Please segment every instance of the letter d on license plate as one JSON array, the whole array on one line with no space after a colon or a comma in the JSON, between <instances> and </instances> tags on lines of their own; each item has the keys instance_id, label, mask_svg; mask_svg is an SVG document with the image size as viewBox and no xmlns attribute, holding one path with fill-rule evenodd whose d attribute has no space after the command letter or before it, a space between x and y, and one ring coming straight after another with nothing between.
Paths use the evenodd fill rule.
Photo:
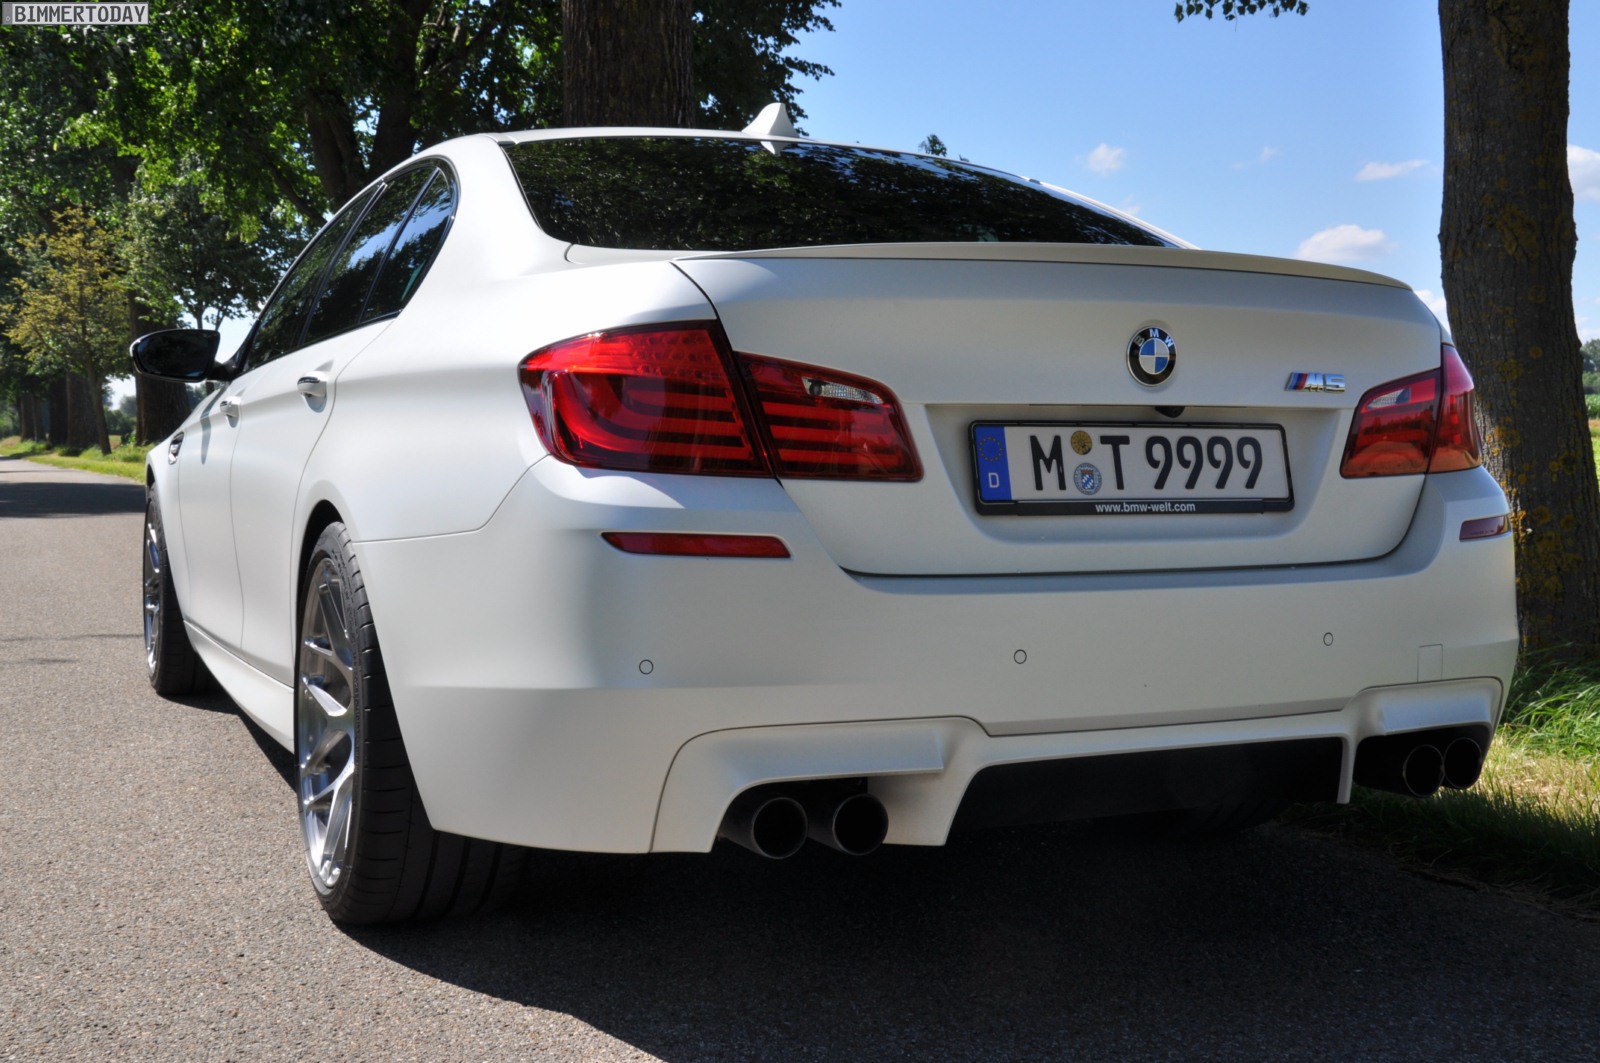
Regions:
<instances>
[{"instance_id":1,"label":"letter d on license plate","mask_svg":"<svg viewBox=\"0 0 1600 1063\"><path fill-rule=\"evenodd\" d=\"M1292 508L1293 501L1283 428L1276 425L1042 423L1032 424L977 423L971 429L979 512L1025 514L1177 514L1285 511Z\"/></svg>"}]
</instances>

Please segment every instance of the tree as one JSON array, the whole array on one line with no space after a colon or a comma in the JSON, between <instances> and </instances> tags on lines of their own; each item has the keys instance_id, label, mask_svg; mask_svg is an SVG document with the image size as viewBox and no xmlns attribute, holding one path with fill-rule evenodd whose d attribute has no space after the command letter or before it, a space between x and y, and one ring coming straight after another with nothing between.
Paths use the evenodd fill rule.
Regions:
<instances>
[{"instance_id":1,"label":"tree","mask_svg":"<svg viewBox=\"0 0 1600 1063\"><path fill-rule=\"evenodd\" d=\"M195 328L216 327L225 316L251 313L265 300L292 257L289 249L299 244L299 232L270 214L253 239L244 239L229 218L208 208L203 195L203 174L193 165L172 181L151 180L145 171L129 203L125 248L130 284L151 308L174 307L189 315Z\"/></svg>"},{"instance_id":2,"label":"tree","mask_svg":"<svg viewBox=\"0 0 1600 1063\"><path fill-rule=\"evenodd\" d=\"M69 422L68 445L82 447L97 443L103 452L111 452L102 397L110 370L125 366L127 288L113 239L86 210L72 206L54 215L55 232L23 239L23 274L12 281L17 297L6 313L6 334L39 368L68 370L74 410ZM94 439L84 430L92 422Z\"/></svg>"},{"instance_id":3,"label":"tree","mask_svg":"<svg viewBox=\"0 0 1600 1063\"><path fill-rule=\"evenodd\" d=\"M1572 271L1576 239L1565 143L1568 112L1568 5L1562 0L1439 0L1445 101L1444 196L1440 235L1444 287L1454 337L1470 360L1476 358L1479 421L1485 436L1487 466L1508 492L1517 560L1519 621L1525 649L1588 652L1600 645L1600 495L1581 393L1582 364L1572 300ZM1225 19L1263 12L1306 14L1307 3L1291 0L1182 0L1176 18L1220 10Z\"/></svg>"},{"instance_id":4,"label":"tree","mask_svg":"<svg viewBox=\"0 0 1600 1063\"><path fill-rule=\"evenodd\" d=\"M562 0L564 121L568 126L599 126L616 125L692 127L697 109L693 81L693 48L694 24L692 0Z\"/></svg>"}]
</instances>

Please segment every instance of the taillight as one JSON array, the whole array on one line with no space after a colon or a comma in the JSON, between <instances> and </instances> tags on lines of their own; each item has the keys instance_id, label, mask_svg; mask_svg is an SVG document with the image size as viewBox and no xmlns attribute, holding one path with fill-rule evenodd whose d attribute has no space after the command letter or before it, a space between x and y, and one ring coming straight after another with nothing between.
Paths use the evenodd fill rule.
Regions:
<instances>
[{"instance_id":1,"label":"taillight","mask_svg":"<svg viewBox=\"0 0 1600 1063\"><path fill-rule=\"evenodd\" d=\"M1473 413L1473 380L1453 345L1442 346L1440 369L1384 384L1365 393L1356 408L1340 468L1345 478L1399 475L1463 470L1481 465L1481 444Z\"/></svg>"},{"instance_id":2,"label":"taillight","mask_svg":"<svg viewBox=\"0 0 1600 1063\"><path fill-rule=\"evenodd\" d=\"M768 476L769 467L751 431L713 334L702 326L610 331L564 341L530 355L519 368L524 393L537 430L550 453L574 465L625 470Z\"/></svg>"},{"instance_id":3,"label":"taillight","mask_svg":"<svg viewBox=\"0 0 1600 1063\"><path fill-rule=\"evenodd\" d=\"M1474 381L1454 346L1446 345L1442 349L1443 404L1429 472L1443 472L1474 468L1482 465L1481 440L1475 418Z\"/></svg>"},{"instance_id":4,"label":"taillight","mask_svg":"<svg viewBox=\"0 0 1600 1063\"><path fill-rule=\"evenodd\" d=\"M895 398L882 384L850 374L752 355L733 355L715 323L608 331L564 341L531 354L520 366L520 377L533 422L549 452L575 465L625 470L734 475L776 475L782 478L919 479L921 470Z\"/></svg>"},{"instance_id":5,"label":"taillight","mask_svg":"<svg viewBox=\"0 0 1600 1063\"><path fill-rule=\"evenodd\" d=\"M893 395L883 385L860 377L764 357L741 355L737 356L749 382L767 434L769 453L780 478L860 478L908 481L920 479L920 467Z\"/></svg>"}]
</instances>

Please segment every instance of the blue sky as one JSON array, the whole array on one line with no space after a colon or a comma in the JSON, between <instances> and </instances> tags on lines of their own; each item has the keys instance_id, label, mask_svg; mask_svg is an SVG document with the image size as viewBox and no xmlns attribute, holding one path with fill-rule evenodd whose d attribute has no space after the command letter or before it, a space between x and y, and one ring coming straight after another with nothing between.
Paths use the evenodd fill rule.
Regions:
<instances>
[{"instance_id":1,"label":"blue sky","mask_svg":"<svg viewBox=\"0 0 1600 1063\"><path fill-rule=\"evenodd\" d=\"M807 35L792 52L834 68L834 76L803 85L804 129L815 137L910 149L934 132L955 155L1064 186L1126 210L1205 248L1344 262L1402 278L1443 311L1437 236L1442 192L1443 92L1437 5L1433 0L1311 0L1307 16L1174 21L1172 0L848 0L828 13L836 32ZM1576 0L1573 4L1570 145L1588 152L1576 174L1579 245L1573 296L1582 339L1600 337L1600 1Z\"/></svg>"}]
</instances>

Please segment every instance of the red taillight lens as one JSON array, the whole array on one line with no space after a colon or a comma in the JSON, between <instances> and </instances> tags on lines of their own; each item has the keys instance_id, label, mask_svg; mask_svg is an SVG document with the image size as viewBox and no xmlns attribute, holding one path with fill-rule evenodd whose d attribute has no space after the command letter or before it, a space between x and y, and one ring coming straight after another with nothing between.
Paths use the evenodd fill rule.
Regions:
<instances>
[{"instance_id":1,"label":"red taillight lens","mask_svg":"<svg viewBox=\"0 0 1600 1063\"><path fill-rule=\"evenodd\" d=\"M738 359L749 383L767 433L770 453L780 478L856 478L908 481L920 479L921 470L894 397L883 385L865 378L755 355L738 355Z\"/></svg>"},{"instance_id":2,"label":"red taillight lens","mask_svg":"<svg viewBox=\"0 0 1600 1063\"><path fill-rule=\"evenodd\" d=\"M1454 346L1446 345L1442 349L1442 374L1444 385L1443 405L1429 472L1443 472L1474 468L1482 465L1481 440L1475 418L1474 403L1474 381Z\"/></svg>"},{"instance_id":3,"label":"red taillight lens","mask_svg":"<svg viewBox=\"0 0 1600 1063\"><path fill-rule=\"evenodd\" d=\"M533 420L548 450L575 465L627 470L768 476L769 468L752 433L714 337L704 326L603 332L566 341L534 353L521 364L520 377Z\"/></svg>"},{"instance_id":4,"label":"red taillight lens","mask_svg":"<svg viewBox=\"0 0 1600 1063\"><path fill-rule=\"evenodd\" d=\"M533 421L547 449L562 460L581 466L640 471L736 475L777 475L783 478L920 479L920 466L894 397L882 384L848 374L752 355L732 355L716 323L606 331L558 343L530 355L520 366L520 378Z\"/></svg>"},{"instance_id":5,"label":"red taillight lens","mask_svg":"<svg viewBox=\"0 0 1600 1063\"><path fill-rule=\"evenodd\" d=\"M1481 464L1481 446L1473 414L1472 378L1453 346L1442 346L1440 369L1384 384L1365 393L1356 407L1341 466L1341 474L1347 478L1442 472L1472 468Z\"/></svg>"}]
</instances>

